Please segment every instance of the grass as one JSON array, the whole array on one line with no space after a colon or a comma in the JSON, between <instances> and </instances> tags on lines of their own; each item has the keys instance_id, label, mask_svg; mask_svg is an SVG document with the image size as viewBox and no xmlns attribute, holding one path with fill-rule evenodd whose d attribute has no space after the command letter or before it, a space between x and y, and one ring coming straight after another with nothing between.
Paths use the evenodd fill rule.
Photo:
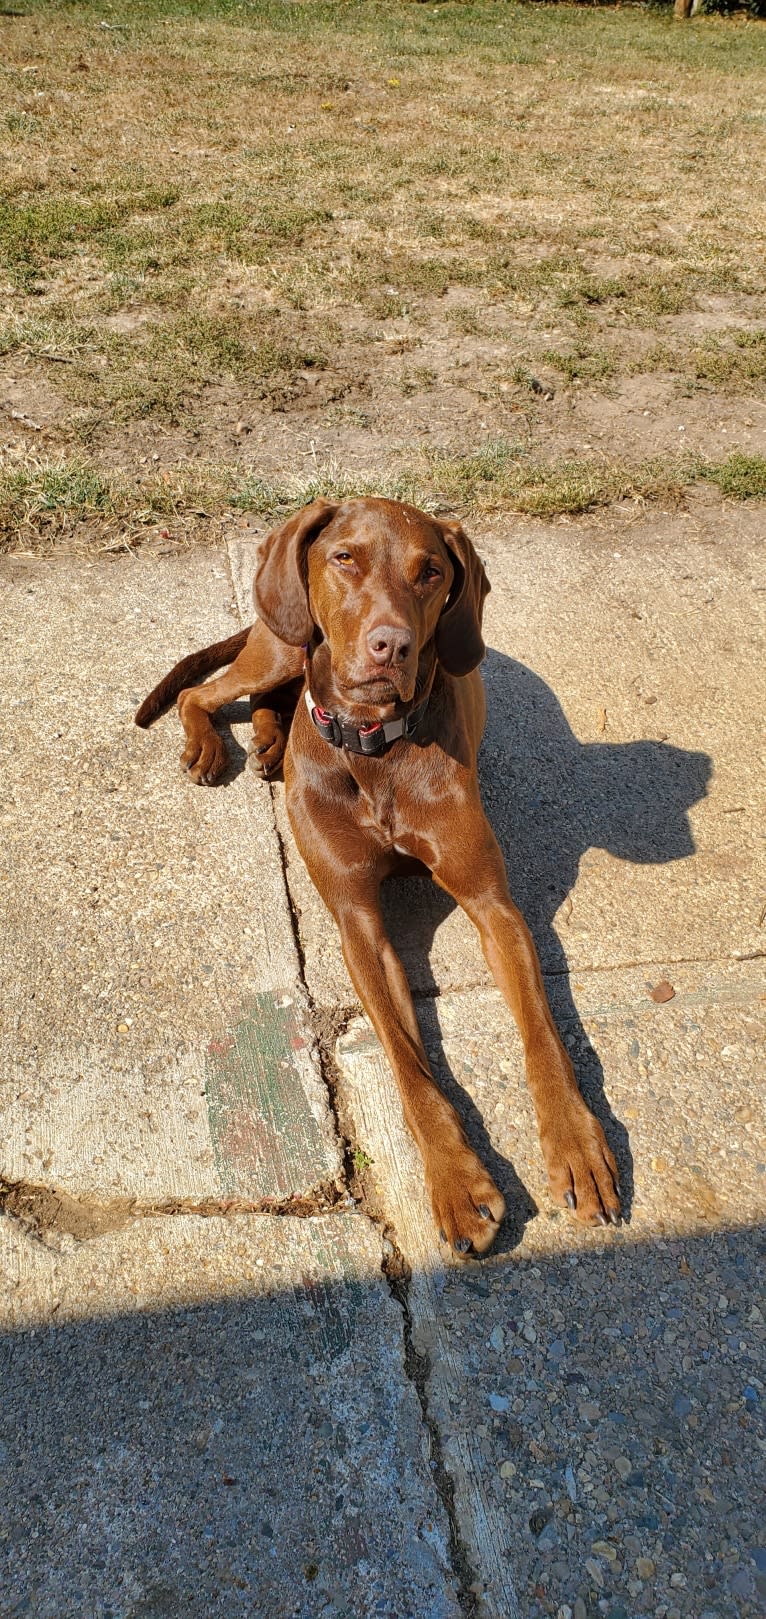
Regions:
<instances>
[{"instance_id":1,"label":"grass","mask_svg":"<svg viewBox=\"0 0 766 1619\"><path fill-rule=\"evenodd\" d=\"M279 480L246 475L233 463L151 474L138 484L119 473L99 473L77 456L53 461L30 457L23 463L0 463L0 549L54 542L62 535L80 535L83 544L91 544L94 523L109 548L138 544L149 530L173 520L175 538L183 540L189 520L202 518L218 530L222 517L250 510L274 519L320 496L338 500L369 494L410 501L430 510L448 504L470 515L504 509L539 518L581 514L616 501L675 503L682 498L685 487L702 479L716 484L727 498L735 500L766 499L766 457L734 453L718 463L694 456L654 458L631 465L617 462L596 467L589 461L528 462L514 447L494 444L473 456L456 458L434 452L386 477L372 471L345 472L330 462L309 477L296 476ZM199 523L193 525L194 538L199 538Z\"/></svg>"},{"instance_id":2,"label":"grass","mask_svg":"<svg viewBox=\"0 0 766 1619\"><path fill-rule=\"evenodd\" d=\"M766 499L766 457L759 455L747 455L736 452L717 465L711 464L704 468L701 475L718 486L727 498L737 500Z\"/></svg>"},{"instance_id":3,"label":"grass","mask_svg":"<svg viewBox=\"0 0 766 1619\"><path fill-rule=\"evenodd\" d=\"M632 473L606 474L604 454L590 462L551 439L550 397L616 397L647 375L715 400L766 399L766 198L757 184L765 131L766 29L758 23L706 17L680 29L663 10L525 5L486 0L423 6L402 0L135 0L120 10L106 0L22 0L23 16L4 19L0 87L6 163L0 213L0 377L41 389L56 407L48 445L55 461L79 439L99 466L124 462L126 489L157 433L175 434L180 464L192 435L214 492L231 458L231 423L250 416L268 445L270 418L287 418L286 466L320 429L325 437L357 432L354 458L379 478L397 478L399 463L427 468L444 487L492 490L497 501L540 500L540 510L578 510L589 489L619 491ZM525 453L486 478L471 460L479 419L484 442L513 442L522 422ZM458 382L461 390L445 457L427 450L434 407ZM633 466L617 444L608 465Z\"/></svg>"},{"instance_id":4,"label":"grass","mask_svg":"<svg viewBox=\"0 0 766 1619\"><path fill-rule=\"evenodd\" d=\"M718 333L708 334L702 342L673 349L664 344L655 346L644 356L639 369L666 371L682 379L687 391L700 388L721 393L761 396L766 390L766 327L746 331L725 329Z\"/></svg>"}]
</instances>

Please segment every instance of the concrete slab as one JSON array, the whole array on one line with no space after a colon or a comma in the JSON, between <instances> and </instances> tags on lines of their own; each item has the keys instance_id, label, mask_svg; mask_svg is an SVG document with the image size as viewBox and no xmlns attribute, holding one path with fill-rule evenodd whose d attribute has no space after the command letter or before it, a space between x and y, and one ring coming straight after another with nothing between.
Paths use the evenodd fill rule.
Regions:
<instances>
[{"instance_id":1,"label":"concrete slab","mask_svg":"<svg viewBox=\"0 0 766 1619\"><path fill-rule=\"evenodd\" d=\"M523 1074L520 1043L499 994L473 991L420 1003L419 1014L434 1072L454 1101L508 1200L509 1212L494 1258L462 1268L439 1263L417 1153L404 1127L391 1074L369 1025L359 1019L338 1044L342 1103L371 1166L366 1173L370 1198L391 1225L412 1274L409 1297L414 1344L427 1359L429 1408L439 1427L469 1554L485 1580L484 1611L494 1619L509 1611L509 1586L517 1586L519 1610L531 1619L580 1601L586 1614L678 1613L682 1618L755 1612L761 1527L753 1504L761 1486L764 1303L760 1268L766 1212L766 1115L761 1080L766 1018L766 975L761 962L673 968L674 999L660 1006L649 999L643 968L574 977L574 1014L554 995L558 1018L591 1103L600 1115L620 1162L630 1222L620 1233L585 1232L551 1204ZM648 976L654 984L667 973L665 963Z\"/></svg>"},{"instance_id":2,"label":"concrete slab","mask_svg":"<svg viewBox=\"0 0 766 1619\"><path fill-rule=\"evenodd\" d=\"M548 525L502 519L475 534L493 583L487 606L488 657L484 669L490 711L480 770L487 811L504 850L513 892L535 934L543 965L551 973L596 966L749 957L763 952L766 869L762 836L764 760L762 718L766 705L766 564L759 526L717 509L709 530L685 513L667 517L658 541L655 519ZM390 884L387 902L390 929L417 994L491 982L471 923L427 881ZM279 790L276 809L288 856L290 888L299 920L308 987L319 1005L337 1006L354 1002L337 941L291 842Z\"/></svg>"},{"instance_id":3,"label":"concrete slab","mask_svg":"<svg viewBox=\"0 0 766 1619\"><path fill-rule=\"evenodd\" d=\"M364 1216L312 1220L175 1218L137 1222L127 1231L53 1251L32 1242L6 1221L1 1223L3 1405L0 1414L0 1560L3 1614L44 1619L152 1619L267 1614L275 1619L373 1619L458 1619L460 1612L449 1569L449 1526L432 1482L416 1394L403 1365L401 1314L381 1274L381 1241Z\"/></svg>"},{"instance_id":4,"label":"concrete slab","mask_svg":"<svg viewBox=\"0 0 766 1619\"><path fill-rule=\"evenodd\" d=\"M235 1193L255 1199L291 1197L334 1184L340 1173L338 1146L312 1046L268 789L241 774L248 710L239 706L230 777L216 792L195 789L176 770L182 736L174 713L142 733L131 718L139 699L180 655L230 632L238 620L225 556L204 553L54 562L5 558L0 573L4 670L11 722L3 741L2 874L8 920L0 944L6 998L0 1050L1 1173L4 1177L102 1198L199 1199Z\"/></svg>"}]
</instances>

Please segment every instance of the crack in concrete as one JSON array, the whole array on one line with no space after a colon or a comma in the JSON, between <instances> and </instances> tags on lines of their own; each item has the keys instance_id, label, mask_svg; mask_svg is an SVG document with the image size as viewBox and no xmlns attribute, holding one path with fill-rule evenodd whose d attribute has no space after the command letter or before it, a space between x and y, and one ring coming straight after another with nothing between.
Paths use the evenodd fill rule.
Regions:
<instances>
[{"instance_id":1,"label":"crack in concrete","mask_svg":"<svg viewBox=\"0 0 766 1619\"><path fill-rule=\"evenodd\" d=\"M449 1529L449 1559L457 1590L457 1599L464 1619L477 1619L480 1611L477 1590L480 1584L465 1541L461 1533L455 1499L455 1485L446 1465L440 1429L430 1410L428 1388L431 1372L430 1357L415 1347L409 1296L411 1272L390 1228L378 1221L384 1240L384 1255L382 1269L392 1297L401 1309L404 1350L404 1370L417 1395L423 1424L428 1436L431 1472L434 1485L446 1515Z\"/></svg>"},{"instance_id":2,"label":"crack in concrete","mask_svg":"<svg viewBox=\"0 0 766 1619\"><path fill-rule=\"evenodd\" d=\"M642 959L602 964L577 964L558 969L542 967L543 980L572 980L579 975L605 976L627 971L670 971L675 967L687 966L710 967L745 964L766 958L766 948L740 954L708 957L699 956L663 958L661 963L655 959ZM426 1003L479 990L497 991L492 977L481 977L454 984L413 991L413 1001ZM710 995L715 999L715 992L709 991Z\"/></svg>"},{"instance_id":3,"label":"crack in concrete","mask_svg":"<svg viewBox=\"0 0 766 1619\"><path fill-rule=\"evenodd\" d=\"M363 1215L381 1232L383 1250L381 1270L392 1297L400 1309L402 1319L403 1365L405 1375L414 1388L428 1440L432 1479L448 1523L449 1567L455 1584L458 1603L464 1619L478 1619L479 1609L476 1592L479 1582L459 1526L454 1483L446 1467L441 1434L429 1407L428 1386L431 1370L429 1358L415 1348L409 1296L410 1270L390 1226L371 1208L355 1157L360 1148L354 1138L352 1122L340 1101L340 1077L335 1058L335 1043L359 1011L357 1004L331 1012L317 1008L308 986L298 916L289 884L284 842L274 812L273 820L301 978L317 1043L320 1070L342 1155L346 1203L353 1201ZM275 795L270 787L273 812Z\"/></svg>"},{"instance_id":4,"label":"crack in concrete","mask_svg":"<svg viewBox=\"0 0 766 1619\"><path fill-rule=\"evenodd\" d=\"M300 934L299 919L287 875L287 854L276 816L273 787L269 784L273 826L277 845L299 969L300 982L305 995L317 1047L320 1072L326 1090L328 1103L342 1155L342 1181L345 1192L359 1202L363 1202L363 1192L359 1184L354 1157L354 1144L348 1134L345 1121L341 1119L338 1101L338 1086L339 1076L335 1065L334 1048L336 1042L353 1016L357 1015L357 1008L340 1008L333 1013L320 1011L311 994L307 981L305 955Z\"/></svg>"},{"instance_id":5,"label":"crack in concrete","mask_svg":"<svg viewBox=\"0 0 766 1619\"><path fill-rule=\"evenodd\" d=\"M154 1201L119 1196L103 1200L92 1197L76 1197L64 1189L24 1180L12 1181L0 1176L0 1213L19 1222L29 1234L43 1241L52 1236L68 1236L84 1241L123 1229L137 1220L182 1215L205 1217L230 1217L242 1215L283 1216L304 1219L351 1212L354 1206L346 1194L332 1183L321 1184L307 1194L296 1194L291 1197L250 1199L242 1197L171 1198Z\"/></svg>"}]
</instances>

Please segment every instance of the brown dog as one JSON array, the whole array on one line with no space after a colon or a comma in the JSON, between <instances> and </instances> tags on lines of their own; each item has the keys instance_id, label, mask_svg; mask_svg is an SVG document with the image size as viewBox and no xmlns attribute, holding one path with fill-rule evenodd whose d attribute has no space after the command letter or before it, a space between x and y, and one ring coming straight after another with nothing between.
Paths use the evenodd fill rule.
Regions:
<instances>
[{"instance_id":1,"label":"brown dog","mask_svg":"<svg viewBox=\"0 0 766 1619\"><path fill-rule=\"evenodd\" d=\"M504 1199L469 1145L457 1114L431 1076L405 974L384 930L379 901L381 881L392 873L426 869L477 924L487 962L519 1025L552 1192L587 1223L619 1222L617 1167L600 1125L585 1105L551 1016L531 935L510 897L501 853L481 807L476 762L486 712L478 666L484 651L480 623L489 581L461 526L431 517L410 506L377 498L335 503L318 499L274 531L264 544L253 590L259 620L252 628L180 662L139 708L135 722L145 726L176 696L187 740L181 763L195 782L212 784L227 767L228 754L208 715L244 694L251 696L255 768L267 776L284 760L287 807L295 838L314 882L339 926L347 969L391 1063L409 1127L420 1149L437 1228L458 1255L489 1248L504 1213ZM198 688L186 684L229 662L227 673ZM302 692L288 736L279 714Z\"/></svg>"}]
</instances>

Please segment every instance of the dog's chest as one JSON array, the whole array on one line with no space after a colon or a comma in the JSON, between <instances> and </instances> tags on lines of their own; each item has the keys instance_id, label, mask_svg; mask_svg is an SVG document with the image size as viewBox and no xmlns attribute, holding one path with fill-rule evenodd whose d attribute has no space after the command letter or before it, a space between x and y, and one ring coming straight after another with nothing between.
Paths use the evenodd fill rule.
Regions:
<instances>
[{"instance_id":1,"label":"dog's chest","mask_svg":"<svg viewBox=\"0 0 766 1619\"><path fill-rule=\"evenodd\" d=\"M353 773L357 791L351 814L358 831L380 850L392 850L430 864L433 840L431 834L441 803L440 782L426 778L429 791L424 792L424 771L416 767L421 760L413 760L408 753L404 757L406 768L400 768L401 761L354 760Z\"/></svg>"},{"instance_id":2,"label":"dog's chest","mask_svg":"<svg viewBox=\"0 0 766 1619\"><path fill-rule=\"evenodd\" d=\"M378 783L373 792L360 785L357 803L357 821L361 829L383 847L390 847L395 843L397 828L397 800L393 785L388 783Z\"/></svg>"}]
</instances>

